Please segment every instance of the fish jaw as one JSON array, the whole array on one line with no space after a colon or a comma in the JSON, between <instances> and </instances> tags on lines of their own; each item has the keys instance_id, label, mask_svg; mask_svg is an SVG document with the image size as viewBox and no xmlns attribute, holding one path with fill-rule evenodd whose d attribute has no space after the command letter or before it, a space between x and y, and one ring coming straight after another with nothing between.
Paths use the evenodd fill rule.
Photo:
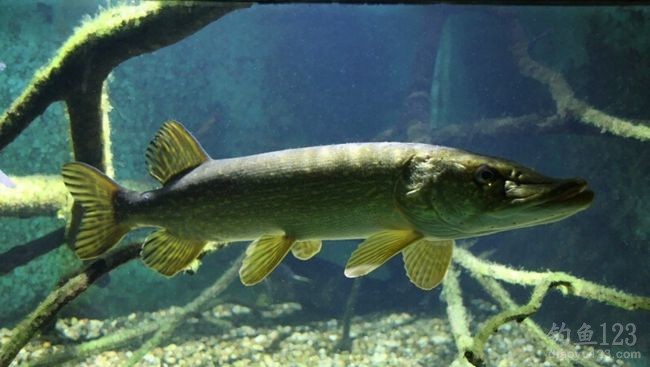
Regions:
<instances>
[{"instance_id":1,"label":"fish jaw","mask_svg":"<svg viewBox=\"0 0 650 367\"><path fill-rule=\"evenodd\" d=\"M512 216L517 216L522 219L523 227L552 223L564 219L588 208L591 204L595 196L593 191L589 190L587 182L580 178L560 180L556 182L550 183L528 185L524 191L525 195L520 194L516 195L513 193L514 189L506 191L506 196L513 197L509 204L512 208L506 208L501 211L495 211L493 218ZM525 221L524 218L531 218Z\"/></svg>"}]
</instances>

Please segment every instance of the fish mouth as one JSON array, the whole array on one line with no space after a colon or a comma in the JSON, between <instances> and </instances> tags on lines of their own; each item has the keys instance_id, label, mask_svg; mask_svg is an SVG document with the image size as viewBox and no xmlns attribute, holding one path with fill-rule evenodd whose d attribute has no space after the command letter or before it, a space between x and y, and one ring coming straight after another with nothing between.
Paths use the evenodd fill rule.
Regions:
<instances>
[{"instance_id":1,"label":"fish mouth","mask_svg":"<svg viewBox=\"0 0 650 367\"><path fill-rule=\"evenodd\" d=\"M587 182L579 178L574 178L554 182L554 183L531 184L517 185L510 188L506 188L506 196L512 198L511 203L531 207L545 208L564 207L569 208L582 207L586 208L592 201L594 197L593 191L589 190Z\"/></svg>"},{"instance_id":2,"label":"fish mouth","mask_svg":"<svg viewBox=\"0 0 650 367\"><path fill-rule=\"evenodd\" d=\"M505 193L506 197L510 199L503 210L492 213L492 217L499 218L514 218L517 220L511 220L509 228L518 228L527 227L555 222L571 216L589 207L594 197L594 193L589 189L586 181L579 178L556 180L550 182L518 184L506 184Z\"/></svg>"},{"instance_id":3,"label":"fish mouth","mask_svg":"<svg viewBox=\"0 0 650 367\"><path fill-rule=\"evenodd\" d=\"M548 199L542 204L549 205L553 205L557 204L574 206L575 205L589 205L594 197L593 191L589 190L587 182L581 179L570 179L572 180L567 180L560 183L548 194Z\"/></svg>"}]
</instances>

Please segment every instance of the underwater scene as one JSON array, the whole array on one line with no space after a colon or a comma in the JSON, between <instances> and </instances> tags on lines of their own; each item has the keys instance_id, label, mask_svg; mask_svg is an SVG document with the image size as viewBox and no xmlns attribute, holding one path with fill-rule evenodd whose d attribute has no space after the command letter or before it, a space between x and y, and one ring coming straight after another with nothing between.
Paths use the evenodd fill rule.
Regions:
<instances>
[{"instance_id":1,"label":"underwater scene","mask_svg":"<svg viewBox=\"0 0 650 367\"><path fill-rule=\"evenodd\" d=\"M0 366L650 366L650 22L650 6L288 3L59 0L3 0L0 19Z\"/></svg>"}]
</instances>

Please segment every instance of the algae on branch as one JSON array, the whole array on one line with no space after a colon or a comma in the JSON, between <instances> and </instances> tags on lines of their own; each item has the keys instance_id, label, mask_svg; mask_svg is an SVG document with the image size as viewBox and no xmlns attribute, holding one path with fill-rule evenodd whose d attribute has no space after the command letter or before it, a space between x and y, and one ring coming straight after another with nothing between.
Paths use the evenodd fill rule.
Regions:
<instances>
[{"instance_id":1,"label":"algae on branch","mask_svg":"<svg viewBox=\"0 0 650 367\"><path fill-rule=\"evenodd\" d=\"M146 2L137 6L122 6L106 10L93 19L79 27L48 65L37 71L29 85L22 94L0 118L0 151L12 142L37 116L41 115L52 102L64 100L70 113L75 158L105 170L106 163L102 153L104 147L101 100L103 83L111 70L125 60L160 48L179 41L231 11L249 5L244 3L235 3L212 5L190 2Z\"/></svg>"}]
</instances>

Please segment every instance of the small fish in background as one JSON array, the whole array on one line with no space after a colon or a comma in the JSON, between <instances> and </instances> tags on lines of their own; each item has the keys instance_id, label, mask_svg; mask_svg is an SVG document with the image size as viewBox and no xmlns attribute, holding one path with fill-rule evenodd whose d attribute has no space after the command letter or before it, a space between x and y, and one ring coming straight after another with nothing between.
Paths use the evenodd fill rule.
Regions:
<instances>
[{"instance_id":1,"label":"small fish in background","mask_svg":"<svg viewBox=\"0 0 650 367\"><path fill-rule=\"evenodd\" d=\"M7 66L6 63L5 63L1 61L0 62L0 72L1 72L5 70Z\"/></svg>"},{"instance_id":2,"label":"small fish in background","mask_svg":"<svg viewBox=\"0 0 650 367\"><path fill-rule=\"evenodd\" d=\"M266 292L259 297L257 303L260 304L269 304L280 303L283 301L292 300L296 300L296 293L301 291L301 285L312 283L309 278L296 274L289 265L281 263L270 276L265 278L263 282Z\"/></svg>"},{"instance_id":3,"label":"small fish in background","mask_svg":"<svg viewBox=\"0 0 650 367\"><path fill-rule=\"evenodd\" d=\"M311 282L309 278L299 275L294 272L289 265L284 264L280 264L275 270L275 274L276 272L278 277L282 281L294 281L307 283Z\"/></svg>"},{"instance_id":4,"label":"small fish in background","mask_svg":"<svg viewBox=\"0 0 650 367\"><path fill-rule=\"evenodd\" d=\"M16 188L16 184L1 170L0 171L0 184L9 188ZM1 65L0 63L0 70L2 70Z\"/></svg>"},{"instance_id":5,"label":"small fish in background","mask_svg":"<svg viewBox=\"0 0 650 367\"><path fill-rule=\"evenodd\" d=\"M52 6L43 2L37 2L36 5L36 12L39 13L43 20L48 24L52 24L54 17L54 10Z\"/></svg>"}]
</instances>

